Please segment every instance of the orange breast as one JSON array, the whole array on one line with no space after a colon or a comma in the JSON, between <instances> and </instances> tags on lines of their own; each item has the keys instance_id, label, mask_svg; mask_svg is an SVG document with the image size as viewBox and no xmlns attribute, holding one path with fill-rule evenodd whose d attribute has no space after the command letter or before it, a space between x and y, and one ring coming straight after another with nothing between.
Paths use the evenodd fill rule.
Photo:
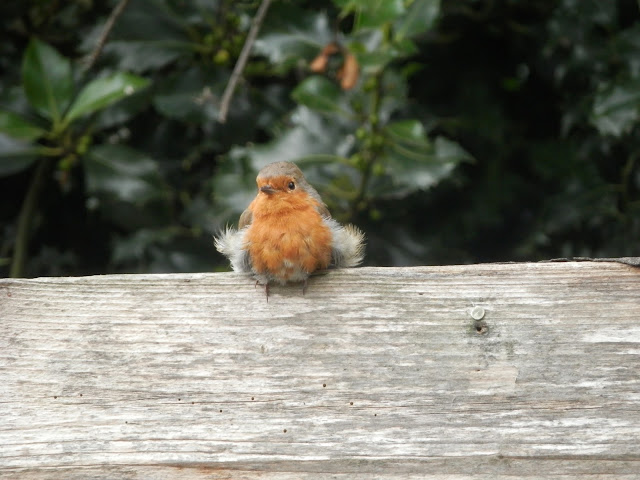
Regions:
<instances>
[{"instance_id":1,"label":"orange breast","mask_svg":"<svg viewBox=\"0 0 640 480\"><path fill-rule=\"evenodd\" d=\"M306 196L282 193L270 197L260 194L251 205L253 220L247 234L247 247L256 273L270 275L281 281L300 280L316 270L327 268L330 262L332 236L330 231L315 208L315 201Z\"/></svg>"}]
</instances>

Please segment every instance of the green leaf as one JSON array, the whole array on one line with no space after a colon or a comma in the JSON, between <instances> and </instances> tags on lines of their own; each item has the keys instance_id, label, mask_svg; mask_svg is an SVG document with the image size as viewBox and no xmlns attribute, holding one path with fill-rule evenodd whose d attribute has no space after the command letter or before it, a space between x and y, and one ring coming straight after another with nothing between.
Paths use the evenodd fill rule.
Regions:
<instances>
[{"instance_id":1,"label":"green leaf","mask_svg":"<svg viewBox=\"0 0 640 480\"><path fill-rule=\"evenodd\" d=\"M297 86L292 93L292 98L300 104L304 105L314 110L326 113L336 112L341 110L339 103L342 96L340 88L333 82L322 76L315 75L306 79Z\"/></svg>"},{"instance_id":2,"label":"green leaf","mask_svg":"<svg viewBox=\"0 0 640 480\"><path fill-rule=\"evenodd\" d=\"M323 47L334 40L334 34L326 13L311 14L307 11L295 7L289 3L280 6L276 4L272 6L260 34L253 47L253 52L266 57L280 71L285 72L299 64L301 60L305 59L310 62L319 54Z\"/></svg>"},{"instance_id":3,"label":"green leaf","mask_svg":"<svg viewBox=\"0 0 640 480\"><path fill-rule=\"evenodd\" d=\"M354 125L343 125L334 117L329 121L321 115L303 106L295 110L291 117L294 126L278 135L272 142L243 148L236 148L230 153L233 158L249 157L252 166L257 171L267 164L276 161L295 161L299 158L319 154L333 154L341 156L352 146L352 142L348 139L348 132L353 129Z\"/></svg>"},{"instance_id":4,"label":"green leaf","mask_svg":"<svg viewBox=\"0 0 640 480\"><path fill-rule=\"evenodd\" d=\"M97 112L92 118L91 126L94 131L104 130L108 128L119 127L125 124L141 112L149 108L149 105L153 97L151 89L145 89L136 94L124 98L104 109Z\"/></svg>"},{"instance_id":5,"label":"green leaf","mask_svg":"<svg viewBox=\"0 0 640 480\"><path fill-rule=\"evenodd\" d=\"M418 190L422 190L430 188L449 176L457 164L464 160L470 160L470 155L456 143L441 137L436 138L434 142L430 141L422 124L416 120L403 120L388 125L385 129L387 140L386 146L381 162L386 168L388 174L391 179L391 183L381 179L374 183L372 187L373 193L385 197L401 197Z\"/></svg>"},{"instance_id":6,"label":"green leaf","mask_svg":"<svg viewBox=\"0 0 640 480\"><path fill-rule=\"evenodd\" d=\"M459 144L444 137L438 135L433 143L435 151L435 159L442 163L453 163L454 166L461 162L473 162L474 160L473 156L468 152Z\"/></svg>"},{"instance_id":7,"label":"green leaf","mask_svg":"<svg viewBox=\"0 0 640 480\"><path fill-rule=\"evenodd\" d=\"M4 111L0 111L0 132L4 133L14 138L25 140L34 140L44 135L46 131L40 127L29 122L23 118L23 117L12 112Z\"/></svg>"},{"instance_id":8,"label":"green leaf","mask_svg":"<svg viewBox=\"0 0 640 480\"><path fill-rule=\"evenodd\" d=\"M114 247L112 255L112 261L117 265L121 265L130 262L133 264L147 253L150 246L158 244L163 245L167 243L176 235L175 231L169 228L159 229L153 229L143 228L126 237L117 238L114 243Z\"/></svg>"},{"instance_id":9,"label":"green leaf","mask_svg":"<svg viewBox=\"0 0 640 480\"><path fill-rule=\"evenodd\" d=\"M417 35L429 31L434 25L440 13L440 0L414 0L405 15L396 21L396 38L399 40Z\"/></svg>"},{"instance_id":10,"label":"green leaf","mask_svg":"<svg viewBox=\"0 0 640 480\"><path fill-rule=\"evenodd\" d=\"M6 135L0 133L0 177L11 175L27 168L34 162L39 152L39 148L32 144L17 140Z\"/></svg>"},{"instance_id":11,"label":"green leaf","mask_svg":"<svg viewBox=\"0 0 640 480\"><path fill-rule=\"evenodd\" d=\"M198 46L189 35L190 26L185 18L191 14L195 18L199 18L193 10L197 8L202 16L208 10L217 8L217 2L208 2L207 6L195 5L195 2L172 2L153 0L137 0L129 3L123 13L115 24L102 55L113 61L117 69L138 73L153 69L157 70L182 57L191 57ZM81 49L88 54L93 50L104 29L104 25L100 22L85 36Z\"/></svg>"},{"instance_id":12,"label":"green leaf","mask_svg":"<svg viewBox=\"0 0 640 480\"><path fill-rule=\"evenodd\" d=\"M357 13L356 29L365 28L378 28L389 22L394 20L405 12L404 0L334 0L335 4L342 8L342 15L353 12Z\"/></svg>"},{"instance_id":13,"label":"green leaf","mask_svg":"<svg viewBox=\"0 0 640 480\"><path fill-rule=\"evenodd\" d=\"M352 36L353 40L349 45L350 51L356 55L360 68L364 74L377 74L385 70L388 64L394 60L415 54L417 51L415 44L408 39L399 39L393 43L384 40L381 30L363 30ZM392 69L387 69L388 73Z\"/></svg>"},{"instance_id":14,"label":"green leaf","mask_svg":"<svg viewBox=\"0 0 640 480\"><path fill-rule=\"evenodd\" d=\"M398 58L398 53L395 49L389 48L370 51L355 52L361 69L364 74L376 74L384 70L389 63Z\"/></svg>"},{"instance_id":15,"label":"green leaf","mask_svg":"<svg viewBox=\"0 0 640 480\"><path fill-rule=\"evenodd\" d=\"M143 204L148 201L167 196L167 189L160 175L157 162L137 151L121 145L103 145L92 148L83 160L86 176L88 192L106 194L120 200L137 204Z\"/></svg>"},{"instance_id":16,"label":"green leaf","mask_svg":"<svg viewBox=\"0 0 640 480\"><path fill-rule=\"evenodd\" d=\"M246 172L225 172L223 171L216 174L212 182L215 197L215 204L218 215L218 221L221 226L227 223L232 223L237 222L239 216L254 198L256 193L256 174L254 171Z\"/></svg>"},{"instance_id":17,"label":"green leaf","mask_svg":"<svg viewBox=\"0 0 640 480\"><path fill-rule=\"evenodd\" d=\"M418 120L402 120L390 124L385 128L391 138L399 143L403 143L408 144L416 148L423 148L427 149L431 148L431 144L427 138L424 127Z\"/></svg>"},{"instance_id":18,"label":"green leaf","mask_svg":"<svg viewBox=\"0 0 640 480\"><path fill-rule=\"evenodd\" d=\"M203 123L210 119L217 119L218 110L215 102L207 100L206 96L214 97L220 97L226 85L227 78L215 72L206 72L199 68L194 67L188 70L182 70L159 81L154 87L153 104L156 109L166 117L175 118L182 121Z\"/></svg>"},{"instance_id":19,"label":"green leaf","mask_svg":"<svg viewBox=\"0 0 640 480\"><path fill-rule=\"evenodd\" d=\"M69 123L77 118L94 112L103 109L113 103L127 96L132 94L148 85L148 80L134 75L123 73L117 73L109 76L96 79L91 82L84 87L75 100L65 116L65 122Z\"/></svg>"},{"instance_id":20,"label":"green leaf","mask_svg":"<svg viewBox=\"0 0 640 480\"><path fill-rule=\"evenodd\" d=\"M361 11L358 24L358 28L379 28L401 15L405 12L405 9L403 0L371 0L363 2L357 2L366 5Z\"/></svg>"},{"instance_id":21,"label":"green leaf","mask_svg":"<svg viewBox=\"0 0 640 480\"><path fill-rule=\"evenodd\" d=\"M22 69L23 88L29 101L34 108L47 117L58 123L73 93L73 81L70 61L50 46L32 38L25 52L23 60Z\"/></svg>"},{"instance_id":22,"label":"green leaf","mask_svg":"<svg viewBox=\"0 0 640 480\"><path fill-rule=\"evenodd\" d=\"M159 70L183 56L191 56L193 53L193 46L187 42L177 41L171 41L165 39L152 42L138 41L119 41L109 42L105 48L105 54L110 54L115 58L120 69L139 73L151 70Z\"/></svg>"},{"instance_id":23,"label":"green leaf","mask_svg":"<svg viewBox=\"0 0 640 480\"><path fill-rule=\"evenodd\" d=\"M626 83L621 85L614 85L598 93L595 98L591 114L591 122L599 131L603 135L611 135L618 137L625 133L629 132L639 119L640 95L640 82L635 81Z\"/></svg>"}]
</instances>

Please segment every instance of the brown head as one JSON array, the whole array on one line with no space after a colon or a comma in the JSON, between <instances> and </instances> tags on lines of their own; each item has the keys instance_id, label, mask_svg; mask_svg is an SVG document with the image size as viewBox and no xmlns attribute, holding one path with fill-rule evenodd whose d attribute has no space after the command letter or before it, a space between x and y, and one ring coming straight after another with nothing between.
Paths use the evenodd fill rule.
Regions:
<instances>
[{"instance_id":1,"label":"brown head","mask_svg":"<svg viewBox=\"0 0 640 480\"><path fill-rule=\"evenodd\" d=\"M256 180L259 192L267 195L290 194L295 194L306 193L322 205L323 204L321 198L317 192L306 180L302 172L294 163L288 162L276 162L266 166L259 172Z\"/></svg>"}]
</instances>

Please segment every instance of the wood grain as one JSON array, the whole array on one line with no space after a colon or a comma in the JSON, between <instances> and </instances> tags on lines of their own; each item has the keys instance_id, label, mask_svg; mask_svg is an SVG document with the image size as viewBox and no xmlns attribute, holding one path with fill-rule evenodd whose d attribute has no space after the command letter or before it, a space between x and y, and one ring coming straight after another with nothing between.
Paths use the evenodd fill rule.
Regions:
<instances>
[{"instance_id":1,"label":"wood grain","mask_svg":"<svg viewBox=\"0 0 640 480\"><path fill-rule=\"evenodd\" d=\"M305 296L299 286L272 287L269 301L248 277L232 273L110 276L0 280L0 477L25 479L82 478L234 479L497 478L640 478L640 269L613 263L572 262L401 268L364 268L343 270L312 278Z\"/></svg>"}]
</instances>

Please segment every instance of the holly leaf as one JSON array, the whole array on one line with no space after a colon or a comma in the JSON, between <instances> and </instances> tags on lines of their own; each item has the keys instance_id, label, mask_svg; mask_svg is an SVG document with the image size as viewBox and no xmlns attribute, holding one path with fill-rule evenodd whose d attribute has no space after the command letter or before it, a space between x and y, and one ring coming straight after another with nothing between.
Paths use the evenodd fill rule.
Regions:
<instances>
[{"instance_id":1,"label":"holly leaf","mask_svg":"<svg viewBox=\"0 0 640 480\"><path fill-rule=\"evenodd\" d=\"M221 96L226 84L227 78L215 72L208 72L196 67L184 71L180 71L161 80L155 85L153 99L153 106L165 116L183 121L203 123L212 119L217 119L218 111L217 107L213 101L206 99L207 95L214 98Z\"/></svg>"},{"instance_id":2,"label":"holly leaf","mask_svg":"<svg viewBox=\"0 0 640 480\"><path fill-rule=\"evenodd\" d=\"M202 14L216 6L218 2L209 2L208 8L195 2L172 2L153 0L137 0L129 3L115 25L103 52L103 57L110 57L118 69L138 73L150 70L159 70L180 58L194 54L194 45L189 35L190 27L186 19L196 8ZM104 25L100 23L85 35L81 49L88 53L94 49L104 29Z\"/></svg>"},{"instance_id":3,"label":"holly leaf","mask_svg":"<svg viewBox=\"0 0 640 480\"><path fill-rule=\"evenodd\" d=\"M595 97L591 115L591 122L599 131L602 135L611 135L618 137L629 131L637 121L640 115L640 84L636 81L618 85L614 85L600 91Z\"/></svg>"},{"instance_id":4,"label":"holly leaf","mask_svg":"<svg viewBox=\"0 0 640 480\"><path fill-rule=\"evenodd\" d=\"M73 94L73 80L70 60L64 57L52 47L36 39L32 39L28 45L23 58L22 71L22 78L24 91L31 105L42 114L56 123L60 120Z\"/></svg>"},{"instance_id":5,"label":"holly leaf","mask_svg":"<svg viewBox=\"0 0 640 480\"><path fill-rule=\"evenodd\" d=\"M167 196L167 189L160 175L157 162L137 151L121 145L110 145L106 144L92 148L83 159L87 183L88 192L94 194L105 194L122 201L138 204L143 204L151 200Z\"/></svg>"},{"instance_id":6,"label":"holly leaf","mask_svg":"<svg viewBox=\"0 0 640 480\"><path fill-rule=\"evenodd\" d=\"M25 119L21 116L12 112L4 111L0 111L0 132L4 133L9 136L17 139L26 140L34 140L44 135L47 132L42 128L33 124Z\"/></svg>"},{"instance_id":7,"label":"holly leaf","mask_svg":"<svg viewBox=\"0 0 640 480\"><path fill-rule=\"evenodd\" d=\"M402 120L390 124L385 127L386 144L384 152L380 159L382 164L386 167L387 176L374 182L371 189L377 194L384 197L401 197L418 190L425 190L436 185L451 174L456 165L465 160L470 160L471 156L456 143L439 136L433 141L428 138L423 125L417 120Z\"/></svg>"},{"instance_id":8,"label":"holly leaf","mask_svg":"<svg viewBox=\"0 0 640 480\"><path fill-rule=\"evenodd\" d=\"M414 0L405 15L398 19L396 23L396 38L399 40L407 38L429 31L434 25L440 13L440 0Z\"/></svg>"},{"instance_id":9,"label":"holly leaf","mask_svg":"<svg viewBox=\"0 0 640 480\"><path fill-rule=\"evenodd\" d=\"M8 136L4 134L0 134L0 177L8 176L21 171L29 167L35 160L39 152L39 147L34 145Z\"/></svg>"},{"instance_id":10,"label":"holly leaf","mask_svg":"<svg viewBox=\"0 0 640 480\"><path fill-rule=\"evenodd\" d=\"M148 85L148 80L138 76L125 73L117 73L109 76L99 78L92 81L83 88L65 116L65 122L69 123L78 118L102 109L119 100L134 93Z\"/></svg>"},{"instance_id":11,"label":"holly leaf","mask_svg":"<svg viewBox=\"0 0 640 480\"><path fill-rule=\"evenodd\" d=\"M326 113L333 113L341 110L340 102L341 96L341 91L335 83L324 77L316 75L306 79L297 86L292 93L292 98L300 104L304 105L314 110Z\"/></svg>"},{"instance_id":12,"label":"holly leaf","mask_svg":"<svg viewBox=\"0 0 640 480\"><path fill-rule=\"evenodd\" d=\"M271 6L260 35L253 46L253 53L267 57L272 64L281 71L285 71L299 64L301 60L311 61L315 56L319 54L323 47L334 40L334 35L328 17L325 13L310 14L306 11L297 8L290 4Z\"/></svg>"},{"instance_id":13,"label":"holly leaf","mask_svg":"<svg viewBox=\"0 0 640 480\"><path fill-rule=\"evenodd\" d=\"M357 13L357 28L378 28L402 15L405 11L404 0L334 0L335 4L342 8L342 16L352 12Z\"/></svg>"}]
</instances>

